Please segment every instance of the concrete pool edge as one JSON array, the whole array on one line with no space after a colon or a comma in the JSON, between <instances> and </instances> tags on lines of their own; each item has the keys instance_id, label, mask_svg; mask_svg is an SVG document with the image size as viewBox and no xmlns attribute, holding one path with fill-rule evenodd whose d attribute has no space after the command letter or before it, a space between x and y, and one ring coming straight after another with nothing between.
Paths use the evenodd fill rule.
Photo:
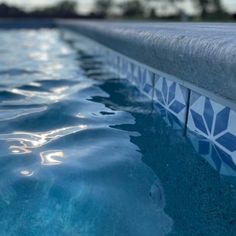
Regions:
<instances>
[{"instance_id":1,"label":"concrete pool edge","mask_svg":"<svg viewBox=\"0 0 236 236\"><path fill-rule=\"evenodd\" d=\"M235 79L236 73L236 45L235 41L236 35L235 24L197 24L165 23L140 23L104 22L60 20L54 22L60 27L65 27L81 34L114 51L143 64L153 69L167 74L177 79L179 83L185 83L185 87L191 86L206 92L214 94L234 103L236 103L236 83Z\"/></svg>"},{"instance_id":2,"label":"concrete pool edge","mask_svg":"<svg viewBox=\"0 0 236 236\"><path fill-rule=\"evenodd\" d=\"M170 120L171 126L176 129L188 129L187 135L190 139L195 149L210 162L211 165L222 174L227 175L236 175L236 122L235 101L221 96L213 91L209 91L204 88L199 87L192 83L181 79L136 60L109 46L96 40L97 31L90 29L90 33L93 32L92 38L84 32L88 23L90 28L93 23L81 22L77 24L84 26L76 28L77 23L69 21L58 21L57 23L60 28L66 29L79 35L87 41L91 42L91 50L98 55L103 56L105 62L118 71L121 77L126 77L139 88L140 91L144 93L152 99L156 105L157 110L163 113L159 107L163 107L167 112L171 114L172 118L167 114L165 118ZM236 77L233 70L231 75ZM127 23L127 27L132 24ZM196 139L195 135L200 136Z\"/></svg>"}]
</instances>

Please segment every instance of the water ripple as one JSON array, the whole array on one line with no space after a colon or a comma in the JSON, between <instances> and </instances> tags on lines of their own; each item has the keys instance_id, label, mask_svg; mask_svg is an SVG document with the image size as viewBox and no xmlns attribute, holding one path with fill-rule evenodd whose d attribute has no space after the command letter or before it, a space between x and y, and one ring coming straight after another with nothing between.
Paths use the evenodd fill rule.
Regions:
<instances>
[{"instance_id":1,"label":"water ripple","mask_svg":"<svg viewBox=\"0 0 236 236\"><path fill-rule=\"evenodd\" d=\"M70 46L61 40L59 32L55 30L29 31L3 31L0 38L0 51L8 48L6 55L0 58L0 168L2 177L0 181L0 235L70 235L93 236L127 235L144 236L148 231L148 236L164 235L171 231L173 222L165 212L165 195L161 183L151 169L143 164L138 147L131 142L132 137L138 137L139 133L134 130L127 131L121 127L134 125L136 121L131 112L142 114L148 114L150 106L134 107L128 102L120 106L111 98L114 86L110 82L110 91L107 92L101 87L111 81L116 84L112 74L103 69L102 63L80 51L72 50ZM126 94L128 90L120 92ZM118 95L117 100L121 101ZM13 50L12 45L16 45Z\"/></svg>"},{"instance_id":2,"label":"water ripple","mask_svg":"<svg viewBox=\"0 0 236 236\"><path fill-rule=\"evenodd\" d=\"M3 121L15 119L32 114L42 112L47 110L47 106L41 106L43 107L36 108L18 109L0 109L0 121Z\"/></svg>"},{"instance_id":3,"label":"water ripple","mask_svg":"<svg viewBox=\"0 0 236 236\"><path fill-rule=\"evenodd\" d=\"M70 127L66 127L46 132L31 133L29 132L15 132L8 134L0 134L0 140L6 141L9 142L15 142L14 146L10 146L10 150L11 149L13 153L16 153L13 148L18 148L18 150L30 150L32 149L41 147L45 145L54 140L61 139L59 138L64 137L67 135L72 134L86 129L89 127L86 125L77 125L79 126ZM17 152L18 155L21 152Z\"/></svg>"}]
</instances>

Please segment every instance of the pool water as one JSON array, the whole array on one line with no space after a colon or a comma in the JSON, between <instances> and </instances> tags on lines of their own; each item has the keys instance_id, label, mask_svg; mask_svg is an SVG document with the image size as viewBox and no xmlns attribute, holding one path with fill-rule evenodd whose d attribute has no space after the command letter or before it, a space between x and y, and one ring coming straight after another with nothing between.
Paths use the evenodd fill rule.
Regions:
<instances>
[{"instance_id":1,"label":"pool water","mask_svg":"<svg viewBox=\"0 0 236 236\"><path fill-rule=\"evenodd\" d=\"M187 139L167 126L153 108L153 104L125 79L120 80L115 73L110 72L97 56L86 53L82 43L71 40L67 43L62 37L60 31L54 29L40 30L13 30L0 32L0 202L0 235L46 235L117 236L202 235L236 235L236 190L235 179L222 176L209 166L207 162L196 153ZM76 43L77 49L73 48Z\"/></svg>"}]
</instances>

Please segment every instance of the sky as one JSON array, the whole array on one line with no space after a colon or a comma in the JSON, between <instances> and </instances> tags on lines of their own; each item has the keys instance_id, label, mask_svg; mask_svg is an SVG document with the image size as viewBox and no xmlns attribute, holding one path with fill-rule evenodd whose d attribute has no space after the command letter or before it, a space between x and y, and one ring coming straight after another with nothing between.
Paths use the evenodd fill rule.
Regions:
<instances>
[{"instance_id":1,"label":"sky","mask_svg":"<svg viewBox=\"0 0 236 236\"><path fill-rule=\"evenodd\" d=\"M51 5L55 3L61 1L59 0L0 0L0 3L3 2L18 6L23 7L27 9L31 9L35 7L38 7L47 5ZM83 13L89 12L91 9L92 5L95 0L77 0L79 4L79 11ZM222 2L227 10L230 12L236 12L236 0L222 0ZM191 6L192 5L187 3L185 8L186 8L188 12L192 12ZM185 0L187 1L189 0Z\"/></svg>"}]
</instances>

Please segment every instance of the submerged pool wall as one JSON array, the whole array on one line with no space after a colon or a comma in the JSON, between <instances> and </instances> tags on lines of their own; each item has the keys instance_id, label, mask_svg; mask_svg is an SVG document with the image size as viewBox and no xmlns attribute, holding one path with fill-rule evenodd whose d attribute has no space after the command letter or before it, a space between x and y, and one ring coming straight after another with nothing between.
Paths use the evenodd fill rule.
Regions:
<instances>
[{"instance_id":1,"label":"submerged pool wall","mask_svg":"<svg viewBox=\"0 0 236 236\"><path fill-rule=\"evenodd\" d=\"M138 87L140 91L152 99L156 109L172 128L182 130L190 139L197 152L201 155L217 170L222 174L236 176L236 74L236 24L197 24L163 23L158 24L150 23L137 23L66 21L57 21L58 27L77 33L92 45L90 49L97 55L101 55L106 62L118 72L121 78L127 78Z\"/></svg>"}]
</instances>

